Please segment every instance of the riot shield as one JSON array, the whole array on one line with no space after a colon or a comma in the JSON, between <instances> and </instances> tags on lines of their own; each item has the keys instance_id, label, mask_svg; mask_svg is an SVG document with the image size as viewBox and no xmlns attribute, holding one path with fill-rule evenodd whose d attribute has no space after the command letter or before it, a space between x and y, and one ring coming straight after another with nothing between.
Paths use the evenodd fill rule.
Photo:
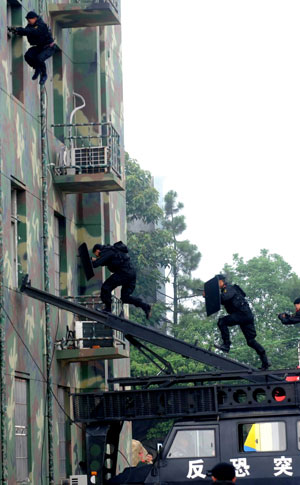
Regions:
<instances>
[{"instance_id":1,"label":"riot shield","mask_svg":"<svg viewBox=\"0 0 300 485\"><path fill-rule=\"evenodd\" d=\"M219 311L221 307L220 292L219 285L219 281L217 277L215 276L204 284L205 298L206 310L207 316L209 316Z\"/></svg>"},{"instance_id":2,"label":"riot shield","mask_svg":"<svg viewBox=\"0 0 300 485\"><path fill-rule=\"evenodd\" d=\"M94 275L95 274L93 268L91 260L86 243L82 243L78 248L79 254L81 261L82 266L87 280L90 280Z\"/></svg>"}]
</instances>

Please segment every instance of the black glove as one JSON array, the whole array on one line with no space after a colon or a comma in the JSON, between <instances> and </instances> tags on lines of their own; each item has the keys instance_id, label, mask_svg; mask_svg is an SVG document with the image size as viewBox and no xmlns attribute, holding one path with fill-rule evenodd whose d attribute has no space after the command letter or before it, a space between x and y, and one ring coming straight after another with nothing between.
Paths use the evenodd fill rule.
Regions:
<instances>
[{"instance_id":1,"label":"black glove","mask_svg":"<svg viewBox=\"0 0 300 485\"><path fill-rule=\"evenodd\" d=\"M280 313L279 315L278 313L278 318L280 319L282 323L286 323L284 321L285 319L290 317L291 316L287 313Z\"/></svg>"},{"instance_id":2,"label":"black glove","mask_svg":"<svg viewBox=\"0 0 300 485\"><path fill-rule=\"evenodd\" d=\"M16 34L17 32L17 31L16 27L8 26L7 29L10 33Z\"/></svg>"}]
</instances>

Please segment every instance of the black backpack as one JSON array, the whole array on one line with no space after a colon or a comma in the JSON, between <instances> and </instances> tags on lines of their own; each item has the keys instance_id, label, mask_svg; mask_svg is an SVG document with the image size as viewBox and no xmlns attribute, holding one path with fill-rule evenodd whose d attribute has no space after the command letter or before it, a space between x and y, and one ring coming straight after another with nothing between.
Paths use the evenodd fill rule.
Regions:
<instances>
[{"instance_id":1,"label":"black backpack","mask_svg":"<svg viewBox=\"0 0 300 485\"><path fill-rule=\"evenodd\" d=\"M112 261L112 265L120 267L125 266L129 263L130 258L128 253L128 249L126 245L121 241L120 241L109 247L114 250L114 257Z\"/></svg>"},{"instance_id":2,"label":"black backpack","mask_svg":"<svg viewBox=\"0 0 300 485\"><path fill-rule=\"evenodd\" d=\"M246 296L246 294L240 286L236 284L233 285L233 286L242 297L245 298Z\"/></svg>"}]
</instances>

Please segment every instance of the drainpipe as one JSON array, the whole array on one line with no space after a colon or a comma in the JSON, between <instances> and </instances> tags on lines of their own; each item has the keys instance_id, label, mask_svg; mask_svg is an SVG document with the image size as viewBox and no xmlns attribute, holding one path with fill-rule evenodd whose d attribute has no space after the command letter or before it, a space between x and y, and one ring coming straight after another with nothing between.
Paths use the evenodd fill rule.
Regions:
<instances>
[{"instance_id":1,"label":"drainpipe","mask_svg":"<svg viewBox=\"0 0 300 485\"><path fill-rule=\"evenodd\" d=\"M1 442L1 475L2 479L1 482L3 485L7 485L8 481L7 458L7 443L6 420L7 413L6 394L6 359L5 336L5 318L3 310L4 298L3 279L4 275L3 273L4 269L3 250L3 209L2 186L2 155L1 144L0 147L0 391L1 413L1 428L0 432Z\"/></svg>"},{"instance_id":2,"label":"drainpipe","mask_svg":"<svg viewBox=\"0 0 300 485\"><path fill-rule=\"evenodd\" d=\"M47 146L47 130L46 107L46 89L43 85L40 90L40 102L41 124L41 146L42 168L42 199L43 221L43 243L44 265L44 291L49 292L49 240L48 225L49 221L48 214L48 184L47 177L48 173ZM47 419L48 441L48 459L49 485L54 485L53 447L53 406L52 383L51 369L52 353L52 340L51 333L50 310L50 305L45 302L45 319L46 341L47 393Z\"/></svg>"}]
</instances>

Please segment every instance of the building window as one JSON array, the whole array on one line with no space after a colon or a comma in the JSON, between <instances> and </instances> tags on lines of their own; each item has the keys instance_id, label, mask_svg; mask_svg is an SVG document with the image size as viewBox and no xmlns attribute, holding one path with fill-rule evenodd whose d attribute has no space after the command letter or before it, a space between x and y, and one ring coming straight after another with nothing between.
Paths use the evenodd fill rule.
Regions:
<instances>
[{"instance_id":1,"label":"building window","mask_svg":"<svg viewBox=\"0 0 300 485\"><path fill-rule=\"evenodd\" d=\"M12 93L12 44L13 34L7 31L7 55L8 75L8 87L9 93ZM12 10L11 6L8 2L7 5L7 26L12 26Z\"/></svg>"},{"instance_id":2,"label":"building window","mask_svg":"<svg viewBox=\"0 0 300 485\"><path fill-rule=\"evenodd\" d=\"M191 429L187 430L177 431L177 432L173 441L170 449L167 455L167 458L176 458L209 457L215 456L215 431L212 429Z\"/></svg>"},{"instance_id":3,"label":"building window","mask_svg":"<svg viewBox=\"0 0 300 485\"><path fill-rule=\"evenodd\" d=\"M54 280L54 289L55 295L60 296L58 295L67 296L67 275L66 252L66 225L65 218L55 213L54 218Z\"/></svg>"},{"instance_id":4,"label":"building window","mask_svg":"<svg viewBox=\"0 0 300 485\"><path fill-rule=\"evenodd\" d=\"M58 419L59 441L59 478L65 478L69 472L68 467L68 456L67 449L68 451L69 431L69 424L67 416L69 412L68 406L66 406L67 400L67 390L61 387L58 387L58 400L59 404L58 413Z\"/></svg>"},{"instance_id":5,"label":"building window","mask_svg":"<svg viewBox=\"0 0 300 485\"><path fill-rule=\"evenodd\" d=\"M239 445L239 452L263 452L286 451L286 426L285 422L253 422L238 425Z\"/></svg>"},{"instance_id":6,"label":"building window","mask_svg":"<svg viewBox=\"0 0 300 485\"><path fill-rule=\"evenodd\" d=\"M29 482L29 470L28 447L28 381L23 379L16 378L15 383L16 394L15 409L15 434L16 466L16 471L17 483Z\"/></svg>"},{"instance_id":7,"label":"building window","mask_svg":"<svg viewBox=\"0 0 300 485\"><path fill-rule=\"evenodd\" d=\"M53 114L54 124L64 124L64 109L63 86L63 72L62 55L62 51L60 50L54 54L53 59ZM61 127L54 127L54 134L60 141L64 141L64 129Z\"/></svg>"},{"instance_id":8,"label":"building window","mask_svg":"<svg viewBox=\"0 0 300 485\"><path fill-rule=\"evenodd\" d=\"M12 281L13 287L18 287L18 224L17 201L17 190L13 189L11 192L11 240L12 262Z\"/></svg>"},{"instance_id":9,"label":"building window","mask_svg":"<svg viewBox=\"0 0 300 485\"><path fill-rule=\"evenodd\" d=\"M27 272L27 253L26 238L27 240L26 231L26 191L19 189L12 185L11 194L11 244L12 266L12 285L16 288L20 286L23 277Z\"/></svg>"},{"instance_id":10,"label":"building window","mask_svg":"<svg viewBox=\"0 0 300 485\"><path fill-rule=\"evenodd\" d=\"M55 216L54 217L54 273L55 271L54 280L54 291L55 295L60 295L60 248L59 227L59 217Z\"/></svg>"},{"instance_id":11,"label":"building window","mask_svg":"<svg viewBox=\"0 0 300 485\"><path fill-rule=\"evenodd\" d=\"M24 102L24 95L23 54L23 37L8 33L7 38L7 51L8 73L8 86L9 92L22 102ZM23 22L22 5L18 0L7 0L7 26L21 26Z\"/></svg>"}]
</instances>

